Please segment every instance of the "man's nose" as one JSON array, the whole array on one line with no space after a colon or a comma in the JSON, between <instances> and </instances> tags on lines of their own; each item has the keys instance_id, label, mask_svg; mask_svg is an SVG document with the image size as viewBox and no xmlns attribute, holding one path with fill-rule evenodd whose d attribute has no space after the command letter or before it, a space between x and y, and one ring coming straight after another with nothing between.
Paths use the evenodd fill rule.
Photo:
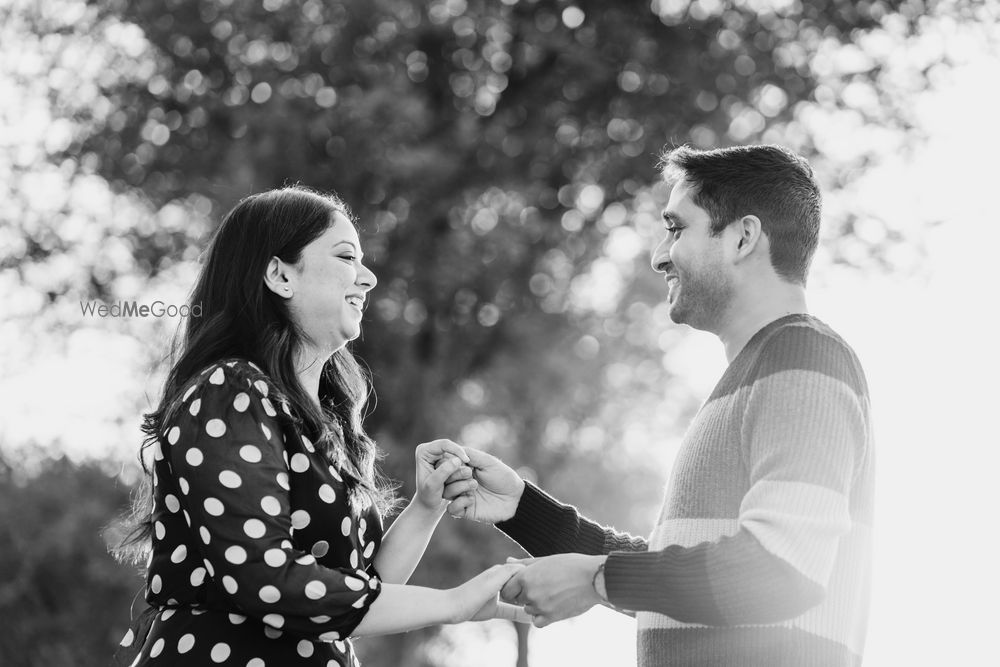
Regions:
<instances>
[{"instance_id":1,"label":"man's nose","mask_svg":"<svg viewBox=\"0 0 1000 667\"><path fill-rule=\"evenodd\" d=\"M664 273L668 270L670 263L669 251L671 245L668 239L663 239L654 249L651 256L651 267L655 272Z\"/></svg>"}]
</instances>

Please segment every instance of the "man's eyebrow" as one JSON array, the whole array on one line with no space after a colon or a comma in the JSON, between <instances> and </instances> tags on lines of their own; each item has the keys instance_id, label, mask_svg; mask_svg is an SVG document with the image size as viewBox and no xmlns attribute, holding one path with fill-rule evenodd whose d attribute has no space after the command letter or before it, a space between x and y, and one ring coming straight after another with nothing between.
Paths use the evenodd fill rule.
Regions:
<instances>
[{"instance_id":1,"label":"man's eyebrow","mask_svg":"<svg viewBox=\"0 0 1000 667\"><path fill-rule=\"evenodd\" d=\"M677 214L667 210L663 210L661 215L664 222L667 223L672 223L683 224L682 218Z\"/></svg>"}]
</instances>

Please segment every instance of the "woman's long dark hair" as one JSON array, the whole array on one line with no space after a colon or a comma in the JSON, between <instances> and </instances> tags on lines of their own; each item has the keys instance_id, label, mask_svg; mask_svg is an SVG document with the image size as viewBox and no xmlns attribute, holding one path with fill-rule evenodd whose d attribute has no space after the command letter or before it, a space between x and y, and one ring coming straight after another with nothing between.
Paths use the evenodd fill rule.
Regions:
<instances>
[{"instance_id":1,"label":"woman's long dark hair","mask_svg":"<svg viewBox=\"0 0 1000 667\"><path fill-rule=\"evenodd\" d=\"M337 212L353 220L348 208L340 199L295 185L254 195L241 200L223 219L208 248L203 265L190 298L190 304L201 304L203 316L187 318L186 329L172 341L169 370L157 410L144 415L142 430L145 435L139 457L145 475L119 530L124 536L113 551L118 559L140 563L150 544L152 506L152 472L144 453L161 435L171 407L188 381L211 364L234 357L250 360L268 375L279 399L287 400L294 418L313 439L319 451L342 468L354 508L374 503L383 514L393 506L393 488L377 469L378 449L362 427L363 412L371 391L370 380L346 346L336 351L324 365L319 386L320 410L298 381L294 363L306 339L291 317L286 300L273 293L264 283L265 267L274 256L291 265L300 261L302 249L329 229Z\"/></svg>"}]
</instances>

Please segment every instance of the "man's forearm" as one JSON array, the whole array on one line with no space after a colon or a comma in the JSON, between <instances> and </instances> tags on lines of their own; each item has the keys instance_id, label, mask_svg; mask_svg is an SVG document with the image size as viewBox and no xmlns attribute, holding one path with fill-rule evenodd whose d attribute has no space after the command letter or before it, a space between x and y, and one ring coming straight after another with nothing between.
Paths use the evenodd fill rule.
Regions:
<instances>
[{"instance_id":1,"label":"man's forearm","mask_svg":"<svg viewBox=\"0 0 1000 667\"><path fill-rule=\"evenodd\" d=\"M574 506L561 503L534 485L527 483L514 516L510 520L497 523L496 527L508 535L533 556L544 556L561 553L578 553L592 555L608 554L613 551L644 551L647 547L646 540L601 525L582 516Z\"/></svg>"}]
</instances>

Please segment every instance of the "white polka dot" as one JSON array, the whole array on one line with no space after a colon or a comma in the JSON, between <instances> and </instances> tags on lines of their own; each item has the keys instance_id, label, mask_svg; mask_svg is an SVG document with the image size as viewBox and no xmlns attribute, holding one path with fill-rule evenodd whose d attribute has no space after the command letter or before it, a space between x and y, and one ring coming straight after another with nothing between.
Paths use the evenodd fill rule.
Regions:
<instances>
[{"instance_id":1,"label":"white polka dot","mask_svg":"<svg viewBox=\"0 0 1000 667\"><path fill-rule=\"evenodd\" d=\"M333 631L321 633L318 637L321 641L328 642L333 642L339 640L340 636L339 632Z\"/></svg>"},{"instance_id":2,"label":"white polka dot","mask_svg":"<svg viewBox=\"0 0 1000 667\"><path fill-rule=\"evenodd\" d=\"M222 367L218 367L212 374L209 379L209 383L216 385L222 385L225 381L225 375Z\"/></svg>"},{"instance_id":3,"label":"white polka dot","mask_svg":"<svg viewBox=\"0 0 1000 667\"><path fill-rule=\"evenodd\" d=\"M342 522L341 529L342 534L346 537L350 535L352 523L350 517L345 517Z\"/></svg>"},{"instance_id":4,"label":"white polka dot","mask_svg":"<svg viewBox=\"0 0 1000 667\"><path fill-rule=\"evenodd\" d=\"M189 633L183 635L178 642L177 651L182 654L187 652L195 645L195 638L193 634Z\"/></svg>"},{"instance_id":5,"label":"white polka dot","mask_svg":"<svg viewBox=\"0 0 1000 667\"><path fill-rule=\"evenodd\" d=\"M204 559L203 562L206 569L210 577L214 577L215 575L214 567L208 559Z\"/></svg>"},{"instance_id":6,"label":"white polka dot","mask_svg":"<svg viewBox=\"0 0 1000 667\"><path fill-rule=\"evenodd\" d=\"M192 447L185 453L185 460L192 466L199 466L205 458L199 448Z\"/></svg>"},{"instance_id":7,"label":"white polka dot","mask_svg":"<svg viewBox=\"0 0 1000 667\"><path fill-rule=\"evenodd\" d=\"M289 482L287 473L283 472L279 472L276 476L276 481L282 488L286 490L290 490Z\"/></svg>"},{"instance_id":8,"label":"white polka dot","mask_svg":"<svg viewBox=\"0 0 1000 667\"><path fill-rule=\"evenodd\" d=\"M264 496L260 502L261 507L269 516L277 516L281 511L280 502L272 496Z\"/></svg>"},{"instance_id":9,"label":"white polka dot","mask_svg":"<svg viewBox=\"0 0 1000 667\"><path fill-rule=\"evenodd\" d=\"M202 526L199 530L200 535L204 544L209 545L211 537L209 532L206 527Z\"/></svg>"},{"instance_id":10,"label":"white polka dot","mask_svg":"<svg viewBox=\"0 0 1000 667\"><path fill-rule=\"evenodd\" d=\"M198 385L191 385L186 391L182 397L182 402L186 402L190 396L196 389Z\"/></svg>"},{"instance_id":11,"label":"white polka dot","mask_svg":"<svg viewBox=\"0 0 1000 667\"><path fill-rule=\"evenodd\" d=\"M262 620L265 624L274 628L279 629L284 626L285 620L283 616L279 614L266 614Z\"/></svg>"},{"instance_id":12,"label":"white polka dot","mask_svg":"<svg viewBox=\"0 0 1000 667\"><path fill-rule=\"evenodd\" d=\"M261 423L261 428L264 435L267 440L270 440L271 436L271 432L269 428L265 425Z\"/></svg>"},{"instance_id":13,"label":"white polka dot","mask_svg":"<svg viewBox=\"0 0 1000 667\"><path fill-rule=\"evenodd\" d=\"M124 647L129 647L133 642L135 637L133 632L130 628L126 633L122 640L121 639L120 645Z\"/></svg>"},{"instance_id":14,"label":"white polka dot","mask_svg":"<svg viewBox=\"0 0 1000 667\"><path fill-rule=\"evenodd\" d=\"M149 653L150 657L155 657L159 656L162 652L165 644L165 639L161 638L155 641Z\"/></svg>"},{"instance_id":15,"label":"white polka dot","mask_svg":"<svg viewBox=\"0 0 1000 667\"><path fill-rule=\"evenodd\" d=\"M309 552L316 558L321 558L325 556L329 551L329 544L326 540L321 540L313 544L313 545Z\"/></svg>"},{"instance_id":16,"label":"white polka dot","mask_svg":"<svg viewBox=\"0 0 1000 667\"><path fill-rule=\"evenodd\" d=\"M206 573L205 567L198 567L191 573L190 577L190 581L191 585L196 587L201 585L204 581Z\"/></svg>"},{"instance_id":17,"label":"white polka dot","mask_svg":"<svg viewBox=\"0 0 1000 667\"><path fill-rule=\"evenodd\" d=\"M304 640L300 640L297 645L296 649L298 653L301 657L306 658L310 657L314 652L315 648L311 641Z\"/></svg>"},{"instance_id":18,"label":"white polka dot","mask_svg":"<svg viewBox=\"0 0 1000 667\"><path fill-rule=\"evenodd\" d=\"M185 496L189 493L189 485L186 479L182 477L178 478L178 482L180 489Z\"/></svg>"},{"instance_id":19,"label":"white polka dot","mask_svg":"<svg viewBox=\"0 0 1000 667\"><path fill-rule=\"evenodd\" d=\"M228 575L224 575L222 578L222 583L224 588L230 595L234 595L238 590L238 586L236 580L232 577Z\"/></svg>"},{"instance_id":20,"label":"white polka dot","mask_svg":"<svg viewBox=\"0 0 1000 667\"><path fill-rule=\"evenodd\" d=\"M280 567L286 562L287 558L286 554L283 550L275 548L265 550L264 559L267 564L272 567Z\"/></svg>"},{"instance_id":21,"label":"white polka dot","mask_svg":"<svg viewBox=\"0 0 1000 667\"><path fill-rule=\"evenodd\" d=\"M154 450L153 452L154 460L159 461L163 461L164 457L161 444L158 440L154 445Z\"/></svg>"},{"instance_id":22,"label":"white polka dot","mask_svg":"<svg viewBox=\"0 0 1000 667\"><path fill-rule=\"evenodd\" d=\"M282 457L286 468L290 467L289 466L289 459L288 455L287 450L283 450L285 451L282 451ZM284 434L283 436L283 443L284 441Z\"/></svg>"},{"instance_id":23,"label":"white polka dot","mask_svg":"<svg viewBox=\"0 0 1000 667\"><path fill-rule=\"evenodd\" d=\"M225 557L228 562L238 565L244 563L247 559L247 553L245 549L237 545L235 545L227 548L225 552Z\"/></svg>"},{"instance_id":24,"label":"white polka dot","mask_svg":"<svg viewBox=\"0 0 1000 667\"><path fill-rule=\"evenodd\" d=\"M309 459L305 454L299 453L295 453L291 458L290 468L297 473L301 473L307 471L309 468Z\"/></svg>"},{"instance_id":25,"label":"white polka dot","mask_svg":"<svg viewBox=\"0 0 1000 667\"><path fill-rule=\"evenodd\" d=\"M366 601L367 597L367 593L360 598L352 604L352 607L359 609L363 607Z\"/></svg>"},{"instance_id":26,"label":"white polka dot","mask_svg":"<svg viewBox=\"0 0 1000 667\"><path fill-rule=\"evenodd\" d=\"M233 406L236 411L241 412L245 412L248 407L250 403L250 399L249 395L244 392L240 392L235 398L233 402Z\"/></svg>"},{"instance_id":27,"label":"white polka dot","mask_svg":"<svg viewBox=\"0 0 1000 667\"><path fill-rule=\"evenodd\" d=\"M213 646L210 656L214 663L221 663L228 659L231 653L230 647L225 643L220 642Z\"/></svg>"},{"instance_id":28,"label":"white polka dot","mask_svg":"<svg viewBox=\"0 0 1000 667\"><path fill-rule=\"evenodd\" d=\"M190 516L187 510L183 510L183 515L186 523L188 527L191 527L191 521Z\"/></svg>"},{"instance_id":29,"label":"white polka dot","mask_svg":"<svg viewBox=\"0 0 1000 667\"><path fill-rule=\"evenodd\" d=\"M262 659L258 658L253 658L247 663L246 667L266 667L265 663Z\"/></svg>"},{"instance_id":30,"label":"white polka dot","mask_svg":"<svg viewBox=\"0 0 1000 667\"><path fill-rule=\"evenodd\" d=\"M293 529L300 530L309 525L311 518L309 514L306 510L297 510L291 514L291 522Z\"/></svg>"},{"instance_id":31,"label":"white polka dot","mask_svg":"<svg viewBox=\"0 0 1000 667\"><path fill-rule=\"evenodd\" d=\"M204 609L196 608L192 608L191 613L192 615L197 616L204 614L207 611Z\"/></svg>"},{"instance_id":32,"label":"white polka dot","mask_svg":"<svg viewBox=\"0 0 1000 667\"><path fill-rule=\"evenodd\" d=\"M318 494L321 500L331 505L336 499L336 494L332 487L328 484L323 484L319 489Z\"/></svg>"},{"instance_id":33,"label":"white polka dot","mask_svg":"<svg viewBox=\"0 0 1000 667\"><path fill-rule=\"evenodd\" d=\"M162 612L160 616L163 621L169 620L175 613L175 609L167 609ZM176 601L171 599L170 603L176 604Z\"/></svg>"},{"instance_id":34,"label":"white polka dot","mask_svg":"<svg viewBox=\"0 0 1000 667\"><path fill-rule=\"evenodd\" d=\"M203 504L206 512L213 516L221 516L224 512L224 507L221 501L212 497L210 497L205 499Z\"/></svg>"},{"instance_id":35,"label":"white polka dot","mask_svg":"<svg viewBox=\"0 0 1000 667\"><path fill-rule=\"evenodd\" d=\"M343 482L343 479L339 472L334 465L329 465L328 469L331 475L339 482Z\"/></svg>"},{"instance_id":36,"label":"white polka dot","mask_svg":"<svg viewBox=\"0 0 1000 667\"><path fill-rule=\"evenodd\" d=\"M350 563L352 568L359 568L359 554L356 549L351 552L350 558Z\"/></svg>"},{"instance_id":37,"label":"white polka dot","mask_svg":"<svg viewBox=\"0 0 1000 667\"><path fill-rule=\"evenodd\" d=\"M345 576L344 579L345 585L349 588L354 591L358 591L363 590L365 586L364 582L359 579L352 576Z\"/></svg>"},{"instance_id":38,"label":"white polka dot","mask_svg":"<svg viewBox=\"0 0 1000 667\"><path fill-rule=\"evenodd\" d=\"M156 521L154 524L154 531L155 535L158 540L162 540L165 535L165 527L162 522Z\"/></svg>"},{"instance_id":39,"label":"white polka dot","mask_svg":"<svg viewBox=\"0 0 1000 667\"><path fill-rule=\"evenodd\" d=\"M267 397L269 389L267 384L262 380L256 380L253 385L264 397Z\"/></svg>"},{"instance_id":40,"label":"white polka dot","mask_svg":"<svg viewBox=\"0 0 1000 667\"><path fill-rule=\"evenodd\" d=\"M280 545L282 549L290 550L293 549L293 545L291 541L287 539L283 539Z\"/></svg>"},{"instance_id":41,"label":"white polka dot","mask_svg":"<svg viewBox=\"0 0 1000 667\"><path fill-rule=\"evenodd\" d=\"M373 589L374 590L378 588L379 582L377 578L372 578L369 582L369 588Z\"/></svg>"},{"instance_id":42,"label":"white polka dot","mask_svg":"<svg viewBox=\"0 0 1000 667\"><path fill-rule=\"evenodd\" d=\"M168 431L167 436L168 443L172 445L176 444L178 440L180 435L180 431L179 427L175 426Z\"/></svg>"},{"instance_id":43,"label":"white polka dot","mask_svg":"<svg viewBox=\"0 0 1000 667\"><path fill-rule=\"evenodd\" d=\"M266 585L260 589L259 596L261 600L267 603L272 603L277 602L280 598L280 591L274 586L270 585Z\"/></svg>"},{"instance_id":44,"label":"white polka dot","mask_svg":"<svg viewBox=\"0 0 1000 667\"><path fill-rule=\"evenodd\" d=\"M226 424L220 419L210 419L205 426L205 432L210 436L214 438L222 437L226 431Z\"/></svg>"},{"instance_id":45,"label":"white polka dot","mask_svg":"<svg viewBox=\"0 0 1000 667\"><path fill-rule=\"evenodd\" d=\"M342 652L346 652L346 646L343 641L334 641L334 645L337 649L338 650Z\"/></svg>"},{"instance_id":46,"label":"white polka dot","mask_svg":"<svg viewBox=\"0 0 1000 667\"><path fill-rule=\"evenodd\" d=\"M242 480L238 474L229 470L224 470L219 473L219 480L222 485L228 488L233 489L237 488L242 485Z\"/></svg>"},{"instance_id":47,"label":"white polka dot","mask_svg":"<svg viewBox=\"0 0 1000 667\"><path fill-rule=\"evenodd\" d=\"M295 563L302 565L311 565L315 563L315 558L310 554L306 554L295 559Z\"/></svg>"},{"instance_id":48,"label":"white polka dot","mask_svg":"<svg viewBox=\"0 0 1000 667\"><path fill-rule=\"evenodd\" d=\"M312 600L318 600L326 595L327 589L323 581L313 580L307 583L305 587L305 596Z\"/></svg>"},{"instance_id":49,"label":"white polka dot","mask_svg":"<svg viewBox=\"0 0 1000 667\"><path fill-rule=\"evenodd\" d=\"M301 438L304 446L309 453L315 453L315 448L309 438L302 434Z\"/></svg>"},{"instance_id":50,"label":"white polka dot","mask_svg":"<svg viewBox=\"0 0 1000 667\"><path fill-rule=\"evenodd\" d=\"M247 616L240 614L229 613L228 616L230 622L234 625L238 625L243 623L247 618Z\"/></svg>"},{"instance_id":51,"label":"white polka dot","mask_svg":"<svg viewBox=\"0 0 1000 667\"><path fill-rule=\"evenodd\" d=\"M371 541L365 548L363 554L366 560L371 558L375 548L375 543Z\"/></svg>"},{"instance_id":52,"label":"white polka dot","mask_svg":"<svg viewBox=\"0 0 1000 667\"><path fill-rule=\"evenodd\" d=\"M187 548L185 544L179 544L172 553L170 558L171 562L175 563L180 563L186 558L187 554Z\"/></svg>"},{"instance_id":53,"label":"white polka dot","mask_svg":"<svg viewBox=\"0 0 1000 667\"><path fill-rule=\"evenodd\" d=\"M263 537L266 531L264 523L258 519L248 519L244 524L244 531L247 536L255 539Z\"/></svg>"},{"instance_id":54,"label":"white polka dot","mask_svg":"<svg viewBox=\"0 0 1000 667\"><path fill-rule=\"evenodd\" d=\"M167 509L172 513L176 513L180 508L179 502L176 496L172 494L167 494L164 499Z\"/></svg>"},{"instance_id":55,"label":"white polka dot","mask_svg":"<svg viewBox=\"0 0 1000 667\"><path fill-rule=\"evenodd\" d=\"M267 415L272 417L276 416L277 413L271 402L267 398L263 398L261 402Z\"/></svg>"},{"instance_id":56,"label":"white polka dot","mask_svg":"<svg viewBox=\"0 0 1000 667\"><path fill-rule=\"evenodd\" d=\"M281 630L276 629L269 626L265 626L264 631L265 636L271 639L275 639L280 638L283 634Z\"/></svg>"},{"instance_id":57,"label":"white polka dot","mask_svg":"<svg viewBox=\"0 0 1000 667\"><path fill-rule=\"evenodd\" d=\"M261 461L262 457L260 450L256 447L252 445L245 445L239 449L240 457L247 462L254 463Z\"/></svg>"},{"instance_id":58,"label":"white polka dot","mask_svg":"<svg viewBox=\"0 0 1000 667\"><path fill-rule=\"evenodd\" d=\"M285 414L291 416L291 412L288 404L285 400L281 402L281 407Z\"/></svg>"},{"instance_id":59,"label":"white polka dot","mask_svg":"<svg viewBox=\"0 0 1000 667\"><path fill-rule=\"evenodd\" d=\"M320 615L318 616L310 617L311 621L317 624L321 624L326 623L331 620L331 617L327 615Z\"/></svg>"},{"instance_id":60,"label":"white polka dot","mask_svg":"<svg viewBox=\"0 0 1000 667\"><path fill-rule=\"evenodd\" d=\"M365 518L360 518L358 525L358 531L359 537L363 537L366 531L367 527L367 522Z\"/></svg>"},{"instance_id":61,"label":"white polka dot","mask_svg":"<svg viewBox=\"0 0 1000 667\"><path fill-rule=\"evenodd\" d=\"M150 590L155 594L159 594L162 589L162 578L158 575L154 575L151 580L150 585Z\"/></svg>"},{"instance_id":62,"label":"white polka dot","mask_svg":"<svg viewBox=\"0 0 1000 667\"><path fill-rule=\"evenodd\" d=\"M191 404L189 408L189 412L192 416L196 416L199 414L201 405L201 399L199 398L194 400Z\"/></svg>"}]
</instances>

